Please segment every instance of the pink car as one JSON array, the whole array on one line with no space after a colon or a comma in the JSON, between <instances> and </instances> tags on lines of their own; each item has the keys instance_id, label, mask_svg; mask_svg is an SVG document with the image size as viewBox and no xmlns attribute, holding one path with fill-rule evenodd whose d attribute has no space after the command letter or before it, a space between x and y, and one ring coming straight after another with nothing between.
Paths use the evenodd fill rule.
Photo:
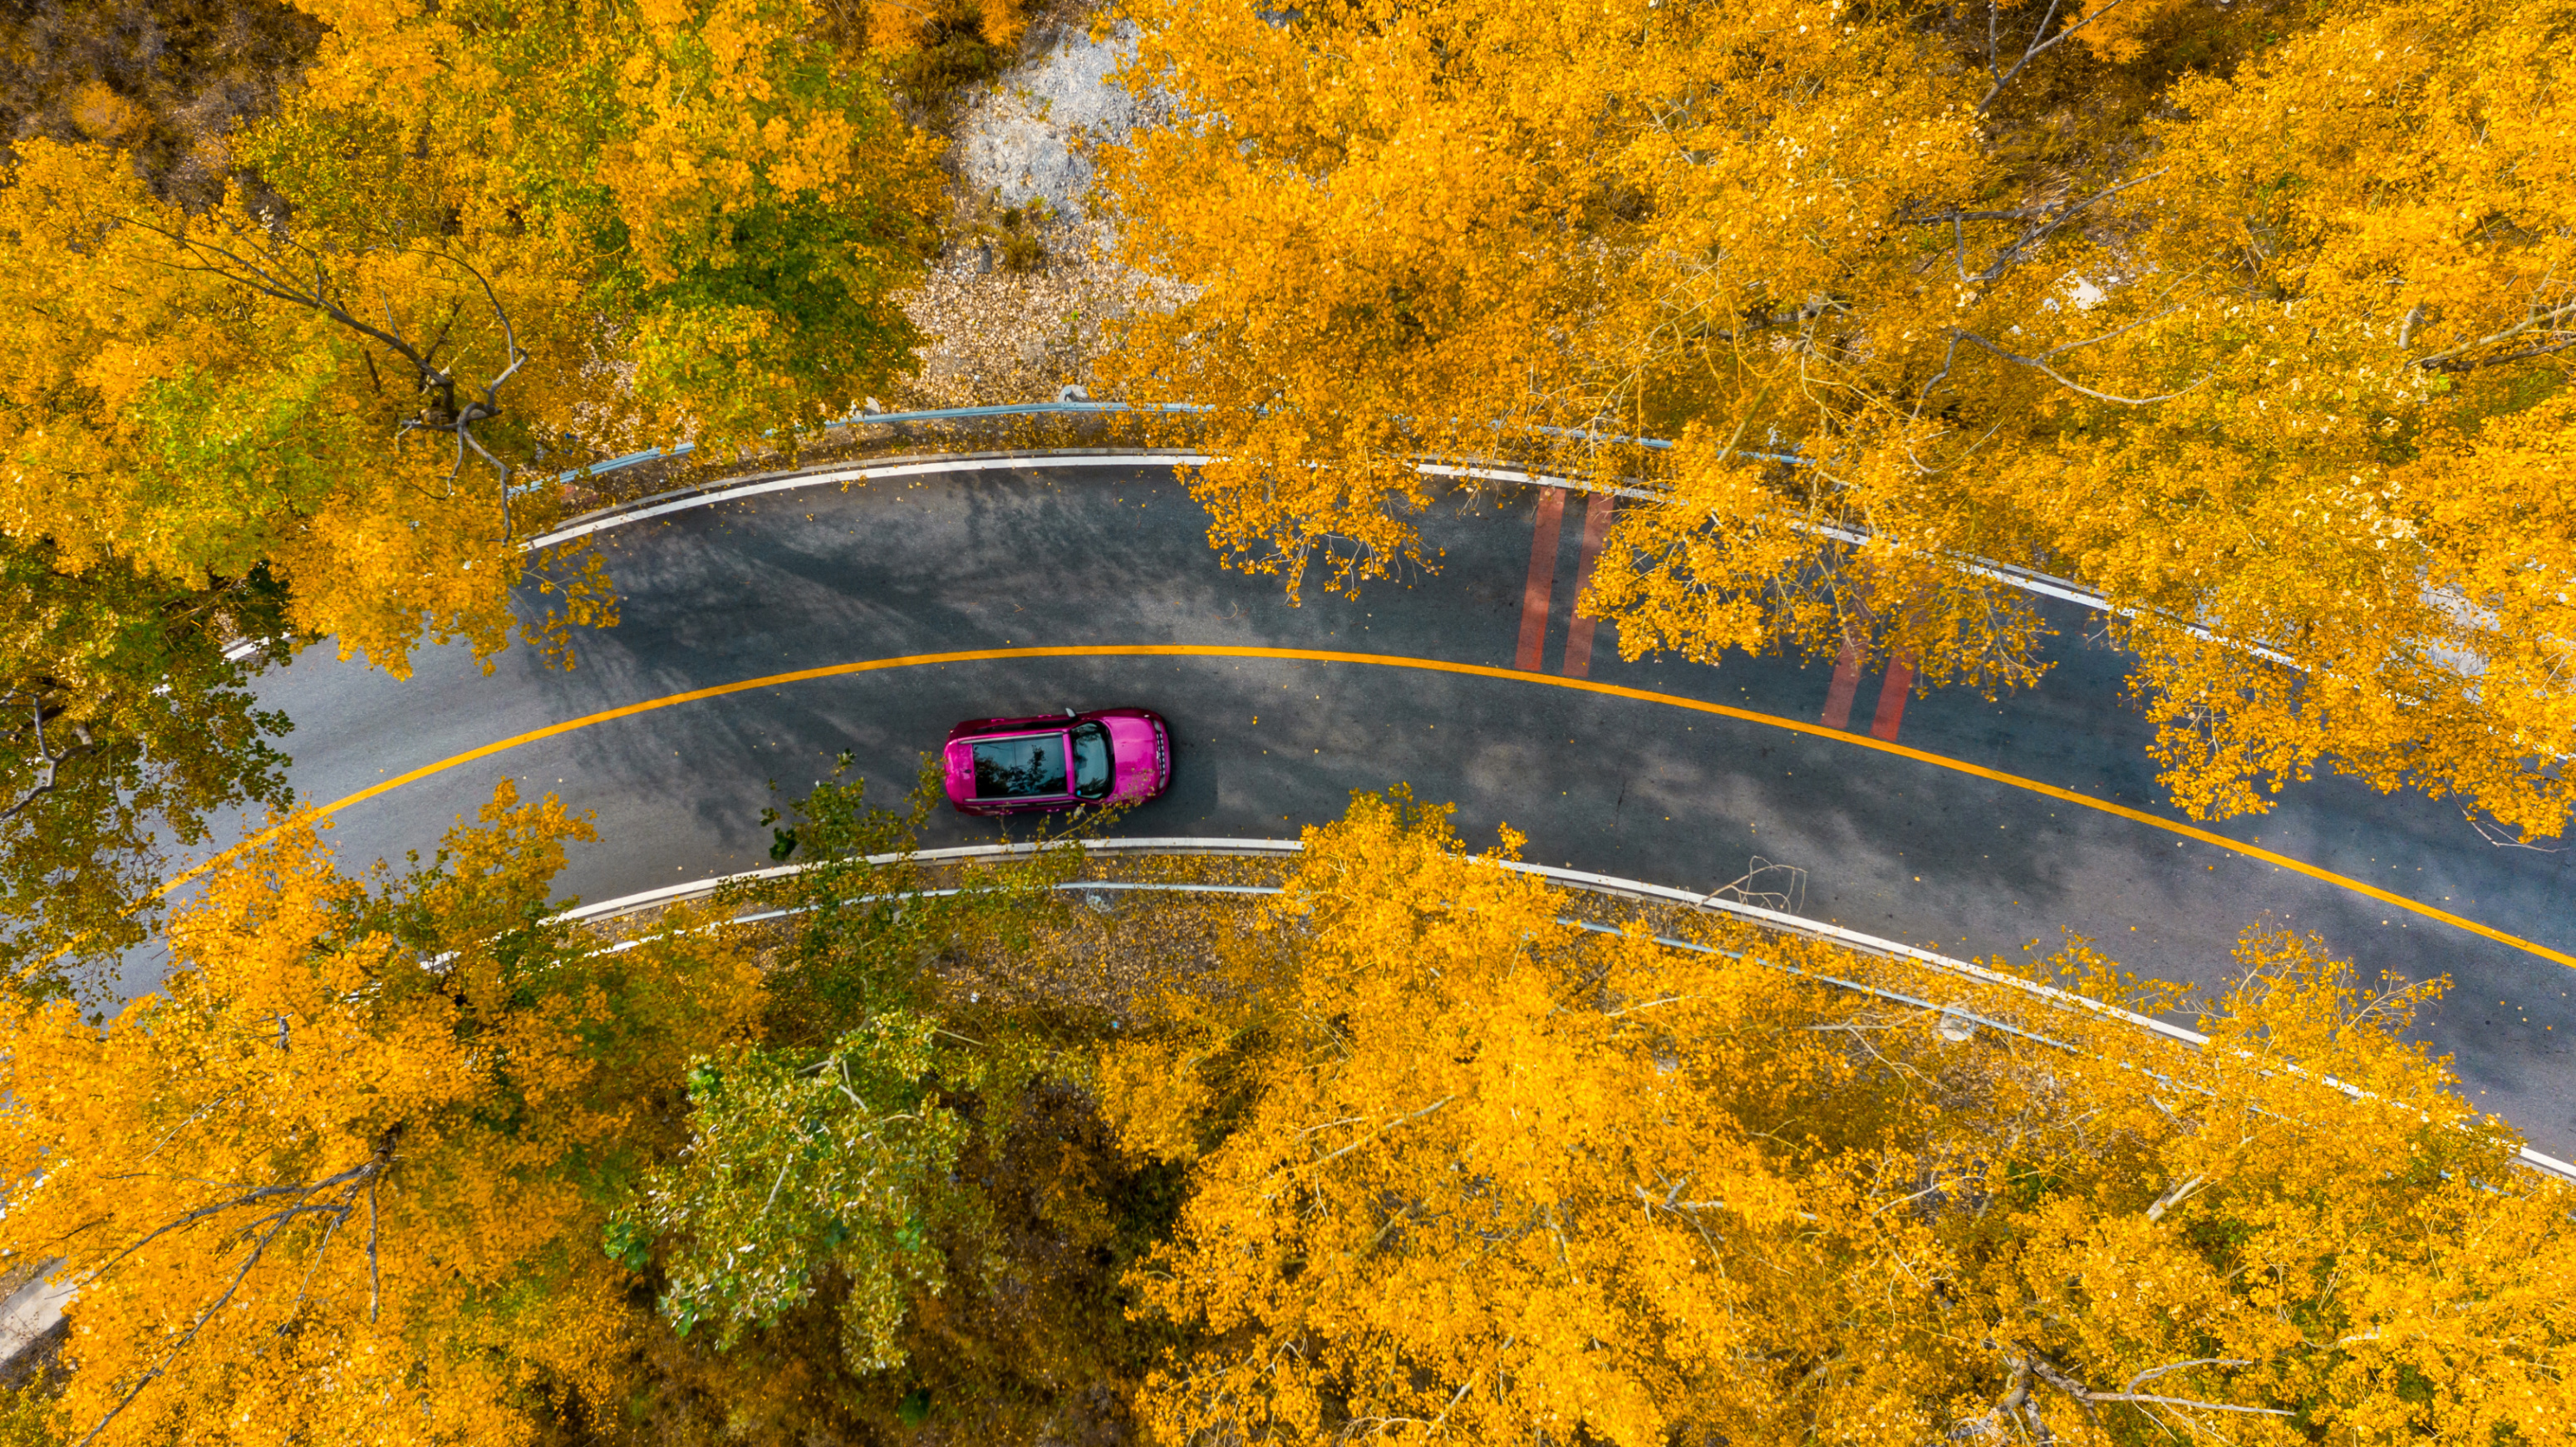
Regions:
<instances>
[{"instance_id":1,"label":"pink car","mask_svg":"<svg viewBox=\"0 0 2576 1447\"><path fill-rule=\"evenodd\" d=\"M945 787L951 803L963 813L985 815L1061 810L1093 804L1142 802L1164 791L1171 781L1171 744L1165 720L1150 710L1129 707L1041 717L973 719L952 727L945 748Z\"/></svg>"}]
</instances>

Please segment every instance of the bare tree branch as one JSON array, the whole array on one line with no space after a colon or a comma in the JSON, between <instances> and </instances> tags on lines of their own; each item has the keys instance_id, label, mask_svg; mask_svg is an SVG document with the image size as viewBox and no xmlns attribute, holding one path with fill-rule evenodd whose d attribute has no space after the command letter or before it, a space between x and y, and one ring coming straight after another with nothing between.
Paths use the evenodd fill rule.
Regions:
<instances>
[{"instance_id":1,"label":"bare tree branch","mask_svg":"<svg viewBox=\"0 0 2576 1447\"><path fill-rule=\"evenodd\" d=\"M310 283L290 279L279 265L182 229L173 231L143 219L126 218L131 225L170 241L193 259L188 263L164 263L173 269L206 272L260 295L316 313L384 347L411 365L422 391L433 398L417 417L405 420L396 432L431 431L451 433L458 443L449 481L451 496L469 450L491 465L496 473L505 538L515 536L515 521L510 498L515 472L473 434L474 425L502 414L499 391L529 359L516 340L514 326L488 277L464 259L433 247L418 252L463 272L475 281L501 330L508 362L495 377L472 385L481 398L459 406L457 376L435 361L462 309L457 304L424 349L403 337L388 300L378 295L386 315L382 327L359 319L335 292L325 258L285 236L267 237L270 245L289 248L312 260Z\"/></svg>"},{"instance_id":2,"label":"bare tree branch","mask_svg":"<svg viewBox=\"0 0 2576 1447\"><path fill-rule=\"evenodd\" d=\"M1305 1164L1309 1166L1319 1166L1375 1140L1389 1130L1436 1112L1457 1098L1452 1094L1421 1109L1387 1122L1358 1140Z\"/></svg>"},{"instance_id":3,"label":"bare tree branch","mask_svg":"<svg viewBox=\"0 0 2576 1447\"><path fill-rule=\"evenodd\" d=\"M151 1383L165 1373L169 1363L191 1344L207 1322L230 1301L286 1222L280 1221L257 1241L221 1295L201 1312L182 1337L162 1356L161 1360L143 1374L81 1440L77 1447L88 1447Z\"/></svg>"},{"instance_id":4,"label":"bare tree branch","mask_svg":"<svg viewBox=\"0 0 2576 1447\"><path fill-rule=\"evenodd\" d=\"M299 1316L313 1277L319 1266L334 1234L347 1217L348 1211L345 1203L341 1208L329 1211L331 1219L309 1257L306 1270L299 1282L298 1290L285 1316L274 1331L282 1336Z\"/></svg>"},{"instance_id":5,"label":"bare tree branch","mask_svg":"<svg viewBox=\"0 0 2576 1447\"><path fill-rule=\"evenodd\" d=\"M377 1196L381 1173L369 1179L367 1186L369 1221L369 1231L367 1249L370 1277L369 1321L372 1325L377 1320L381 1293Z\"/></svg>"},{"instance_id":6,"label":"bare tree branch","mask_svg":"<svg viewBox=\"0 0 2576 1447\"><path fill-rule=\"evenodd\" d=\"M2190 1409L2261 1415L2295 1416L2293 1410L2244 1406L2145 1394L2096 1392L2088 1394L2079 1400L2100 1403L2149 1403Z\"/></svg>"},{"instance_id":7,"label":"bare tree branch","mask_svg":"<svg viewBox=\"0 0 2576 1447\"><path fill-rule=\"evenodd\" d=\"M2200 1365L2247 1366L2254 1365L2249 1359L2195 1359L2142 1370L2122 1388L2122 1392L2133 1392L2148 1380L2175 1371Z\"/></svg>"},{"instance_id":8,"label":"bare tree branch","mask_svg":"<svg viewBox=\"0 0 2576 1447\"><path fill-rule=\"evenodd\" d=\"M1992 88L1974 109L1981 115L2030 62L2118 7L2125 0L2111 0L2055 36L2042 40L2059 7L2059 0L2052 0L2050 8L2033 33L2032 42L2011 69L1994 80ZM1990 0L1990 56L1992 45L1993 15L1997 0ZM1992 75L1991 58L1988 68Z\"/></svg>"},{"instance_id":9,"label":"bare tree branch","mask_svg":"<svg viewBox=\"0 0 2576 1447\"><path fill-rule=\"evenodd\" d=\"M2158 1222L2164 1214L2191 1194L2205 1182L2205 1175L2195 1174L2172 1187L2151 1204L2145 1213L2147 1221ZM2160 1372L2176 1368L2156 1368ZM2133 1390L2136 1382L2130 1384Z\"/></svg>"},{"instance_id":10,"label":"bare tree branch","mask_svg":"<svg viewBox=\"0 0 2576 1447\"><path fill-rule=\"evenodd\" d=\"M1998 346L1975 333L1962 329L1953 329L1953 353L1957 340L1971 342L1999 359L2032 368L2078 394L2121 405L2140 406L2174 399L2195 390L2215 376L2213 372L2174 392L2141 398L2124 397L2084 387L2048 365L2043 358L2019 354ZM2054 348L2042 357L2054 356L2073 348L2107 339L2115 334ZM1949 372L1947 360L1935 380Z\"/></svg>"},{"instance_id":11,"label":"bare tree branch","mask_svg":"<svg viewBox=\"0 0 2576 1447\"><path fill-rule=\"evenodd\" d=\"M1964 284L1989 285L2083 211L2101 201L2167 174L2161 170L2123 181L2055 208L2029 206L2004 210L1969 211L1957 209L1928 215L1900 217L1900 224L1925 225L1952 224L1954 231L1954 266ZM2036 217L2045 218L2000 249L1987 269L1973 276L1965 272L1963 222L1971 220L2026 220Z\"/></svg>"},{"instance_id":12,"label":"bare tree branch","mask_svg":"<svg viewBox=\"0 0 2576 1447\"><path fill-rule=\"evenodd\" d=\"M31 690L11 689L0 693L0 702L23 698L30 702L33 752L38 781L24 791L0 813L0 823L14 818L41 798L55 792L64 785L60 766L74 758L97 752L97 746L85 725L75 722L71 728L76 741L57 749L49 743L46 731L47 708L43 694Z\"/></svg>"},{"instance_id":13,"label":"bare tree branch","mask_svg":"<svg viewBox=\"0 0 2576 1447\"><path fill-rule=\"evenodd\" d=\"M2553 308L2545 308L2535 302L2521 321L2493 334L2414 361L2413 366L2432 370L2459 371L2553 352L2576 344L2576 334L2547 346L2507 356L2460 361L2466 354L2513 338L2545 326L2549 327L2552 336L2566 333L2554 324L2576 318L2576 300Z\"/></svg>"},{"instance_id":14,"label":"bare tree branch","mask_svg":"<svg viewBox=\"0 0 2576 1447\"><path fill-rule=\"evenodd\" d=\"M257 1188L237 1197L188 1212L132 1243L86 1274L91 1280L99 1277L130 1255L161 1236L186 1227L200 1220L261 1200L297 1192L309 1193L312 1188L295 1184Z\"/></svg>"},{"instance_id":15,"label":"bare tree branch","mask_svg":"<svg viewBox=\"0 0 2576 1447\"><path fill-rule=\"evenodd\" d=\"M288 1322L301 1309L314 1272L339 1227L355 1207L358 1191L365 1190L369 1211L370 1320L374 1319L380 1284L377 1250L376 1188L393 1163L405 1127L398 1122L380 1134L367 1160L314 1183L289 1183L257 1188L188 1212L150 1232L83 1275L92 1282L150 1242L213 1216L264 1201L287 1200L283 1208L253 1217L226 1238L247 1241L251 1247L222 1292L202 1310L166 1352L127 1389L76 1446L87 1447L200 1336L204 1327L229 1304L287 1227L307 1216L329 1217L288 1311ZM337 1201L314 1204L314 1197L337 1189Z\"/></svg>"},{"instance_id":16,"label":"bare tree branch","mask_svg":"<svg viewBox=\"0 0 2576 1447\"><path fill-rule=\"evenodd\" d=\"M2244 1406L2137 1392L2137 1387L2158 1376L2200 1365L2249 1366L2254 1363L2244 1359L2194 1359L2141 1370L2120 1392L2095 1391L2039 1353L2023 1347L2021 1353L2005 1353L2013 1373L2005 1396L1984 1414L1955 1423L1947 1434L1954 1440L2001 1433L2001 1419L2018 1413L2032 1427L2034 1437L2053 1441L2031 1398L2030 1386L2034 1377L2058 1389L2094 1415L2096 1405L2121 1403L2256 1415L2295 1416L2289 1409ZM2004 1350L1989 1340L1988 1349Z\"/></svg>"}]
</instances>

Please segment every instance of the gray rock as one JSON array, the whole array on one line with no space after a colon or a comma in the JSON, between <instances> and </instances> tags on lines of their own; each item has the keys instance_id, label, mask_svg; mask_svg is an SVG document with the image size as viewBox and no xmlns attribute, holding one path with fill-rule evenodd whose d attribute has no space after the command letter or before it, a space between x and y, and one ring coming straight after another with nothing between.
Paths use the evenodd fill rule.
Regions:
<instances>
[{"instance_id":1,"label":"gray rock","mask_svg":"<svg viewBox=\"0 0 2576 1447\"><path fill-rule=\"evenodd\" d=\"M1135 28L1123 24L1098 44L1083 30L1058 31L1033 58L1000 76L966 107L959 129L958 155L961 177L970 196L996 196L1001 207L1021 206L1040 199L1066 220L1081 219L1094 170L1086 148L1123 141L1138 124L1151 124L1160 117L1109 80L1111 71L1135 53Z\"/></svg>"},{"instance_id":2,"label":"gray rock","mask_svg":"<svg viewBox=\"0 0 2576 1447\"><path fill-rule=\"evenodd\" d=\"M58 1344L64 1333L64 1306L74 1293L70 1284L47 1281L45 1274L60 1262L48 1259L0 1302L0 1376L13 1382L26 1374L21 1358L33 1357Z\"/></svg>"}]
</instances>

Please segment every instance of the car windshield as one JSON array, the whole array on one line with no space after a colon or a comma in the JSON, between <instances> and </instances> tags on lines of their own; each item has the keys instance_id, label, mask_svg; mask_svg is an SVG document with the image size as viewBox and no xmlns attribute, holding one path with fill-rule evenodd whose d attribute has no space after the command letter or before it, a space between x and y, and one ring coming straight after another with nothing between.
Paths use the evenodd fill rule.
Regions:
<instances>
[{"instance_id":1,"label":"car windshield","mask_svg":"<svg viewBox=\"0 0 2576 1447\"><path fill-rule=\"evenodd\" d=\"M980 798L1024 798L1066 794L1067 765L1064 733L1053 732L976 741L972 746L976 796Z\"/></svg>"},{"instance_id":2,"label":"car windshield","mask_svg":"<svg viewBox=\"0 0 2576 1447\"><path fill-rule=\"evenodd\" d=\"M1105 727L1094 721L1077 725L1069 731L1074 774L1074 794L1086 799L1098 799L1107 793L1112 777L1112 760L1109 737Z\"/></svg>"}]
</instances>

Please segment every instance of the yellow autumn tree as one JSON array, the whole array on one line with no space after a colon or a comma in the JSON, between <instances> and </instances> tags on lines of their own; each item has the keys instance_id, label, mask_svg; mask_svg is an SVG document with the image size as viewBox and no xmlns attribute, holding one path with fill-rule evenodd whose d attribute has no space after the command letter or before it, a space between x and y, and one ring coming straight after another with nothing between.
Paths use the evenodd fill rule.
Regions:
<instances>
[{"instance_id":1,"label":"yellow autumn tree","mask_svg":"<svg viewBox=\"0 0 2576 1447\"><path fill-rule=\"evenodd\" d=\"M27 141L0 182L0 240L9 326L0 421L0 528L58 549L68 570L111 557L188 587L267 571L289 590L288 622L398 671L418 640L462 637L487 654L505 642L523 545L554 506L547 476L618 442L686 434L719 446L813 426L909 365L914 333L888 298L915 273L936 181L924 143L893 113L876 70L830 42L821 12L803 0L445 5L315 0L309 11L330 27L302 87L230 142L237 173L219 201L191 209L158 199L113 148ZM601 621L605 579L539 559L539 582L574 589L571 621Z\"/></svg>"},{"instance_id":2,"label":"yellow autumn tree","mask_svg":"<svg viewBox=\"0 0 2576 1447\"><path fill-rule=\"evenodd\" d=\"M2566 252L2568 105L2555 52L2565 10L2476 1L2206 10L2139 0L2099 6L1617 3L1580 13L1521 0L1214 7L1130 0L1144 38L1129 82L1169 89L1181 117L1106 157L1103 182L1129 260L1189 290L1185 305L1130 322L1114 380L1136 399L1203 402L1212 541L1239 565L1352 587L1420 554L1414 516L1430 495L1412 460L1501 455L1601 482L1639 478L1656 496L1622 506L1587 606L1618 623L1621 649L1715 661L1731 647L1911 657L1925 685L2027 683L2038 667L2039 617L1977 559L2069 577L2103 594L2132 649L2175 800L2204 817L2243 813L2329 759L2388 788L2404 781L2455 796L2518 831L2558 831L2576 787L2553 761L2576 749L2566 362L2576 329ZM1672 449L1534 441L1537 426L1676 439Z\"/></svg>"},{"instance_id":3,"label":"yellow autumn tree","mask_svg":"<svg viewBox=\"0 0 2576 1447\"><path fill-rule=\"evenodd\" d=\"M203 901L172 921L173 972L100 1029L68 1004L11 1007L0 1065L0 1137L9 1185L0 1249L74 1287L66 1382L52 1419L64 1442L528 1442L539 1425L613 1407L638 1312L599 1243L610 1201L668 1140L686 1061L734 1038L761 1009L758 974L728 938L686 928L615 952L559 918L546 901L567 840L591 833L551 798L519 807L505 782L477 828L459 828L430 867L368 886L341 873L303 820L209 881Z\"/></svg>"},{"instance_id":4,"label":"yellow autumn tree","mask_svg":"<svg viewBox=\"0 0 2576 1447\"><path fill-rule=\"evenodd\" d=\"M1218 988L1194 990L1103 1059L1104 1100L1133 1150L1191 1163L1177 1234L1134 1278L1149 1311L1196 1335L1142 1394L1160 1439L1728 1442L2565 1441L2570 1407L2569 1188L2518 1170L2509 1136L2460 1101L2444 1069L2398 1038L2413 996L2361 991L2347 966L2290 937L2248 939L2243 984L2206 1006L2198 1051L2085 1008L2050 1009L2007 989L1976 1019L1822 985L1863 963L1775 940L1683 947L1631 928L1573 924L1573 901L1487 856L1463 857L1444 817L1401 796L1360 799L1341 823L1308 832L1306 857ZM2060 962L2099 995L2124 990L2117 973L2081 950Z\"/></svg>"}]
</instances>

